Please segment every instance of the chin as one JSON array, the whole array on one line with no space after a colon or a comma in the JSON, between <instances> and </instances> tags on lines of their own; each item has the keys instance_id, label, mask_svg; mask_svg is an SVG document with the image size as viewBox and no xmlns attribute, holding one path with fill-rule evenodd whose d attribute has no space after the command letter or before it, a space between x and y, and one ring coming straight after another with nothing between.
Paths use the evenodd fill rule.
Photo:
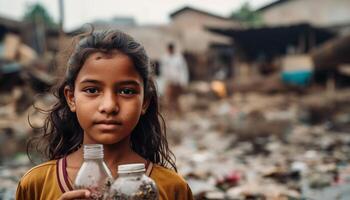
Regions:
<instances>
[{"instance_id":1,"label":"chin","mask_svg":"<svg viewBox=\"0 0 350 200\"><path fill-rule=\"evenodd\" d=\"M85 132L84 135L84 141L91 143L105 144L108 145L116 144L125 142L129 142L130 136L126 131L118 130L119 131L113 130L114 131L108 130L90 130L89 132Z\"/></svg>"},{"instance_id":2,"label":"chin","mask_svg":"<svg viewBox=\"0 0 350 200\"><path fill-rule=\"evenodd\" d=\"M110 134L103 134L98 137L94 139L101 144L111 145L114 144L121 143L127 141L128 141L128 137L122 137L124 138L118 137L114 136L116 135Z\"/></svg>"}]
</instances>

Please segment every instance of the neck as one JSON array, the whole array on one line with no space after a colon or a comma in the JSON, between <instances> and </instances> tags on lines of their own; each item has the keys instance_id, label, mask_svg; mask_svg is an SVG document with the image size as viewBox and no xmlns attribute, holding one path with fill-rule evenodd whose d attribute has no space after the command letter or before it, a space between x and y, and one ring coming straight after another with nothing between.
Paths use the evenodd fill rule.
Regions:
<instances>
[{"instance_id":1,"label":"neck","mask_svg":"<svg viewBox=\"0 0 350 200\"><path fill-rule=\"evenodd\" d=\"M139 155L131 149L131 148L128 142L127 144L117 145L119 144L105 145L104 146L104 160L110 169L114 177L116 177L117 173L117 169L118 165L124 164L137 163L146 163L146 160Z\"/></svg>"}]
</instances>

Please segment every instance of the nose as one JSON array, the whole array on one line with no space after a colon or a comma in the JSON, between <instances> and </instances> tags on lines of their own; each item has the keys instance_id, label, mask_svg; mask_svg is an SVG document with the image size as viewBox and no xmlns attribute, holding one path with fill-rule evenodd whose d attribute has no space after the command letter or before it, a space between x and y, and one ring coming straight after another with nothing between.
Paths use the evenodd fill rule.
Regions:
<instances>
[{"instance_id":1,"label":"nose","mask_svg":"<svg viewBox=\"0 0 350 200\"><path fill-rule=\"evenodd\" d=\"M119 106L117 100L117 98L113 92L105 92L103 96L101 97L101 101L99 107L99 112L102 113L109 115L114 115L118 113L119 111Z\"/></svg>"}]
</instances>

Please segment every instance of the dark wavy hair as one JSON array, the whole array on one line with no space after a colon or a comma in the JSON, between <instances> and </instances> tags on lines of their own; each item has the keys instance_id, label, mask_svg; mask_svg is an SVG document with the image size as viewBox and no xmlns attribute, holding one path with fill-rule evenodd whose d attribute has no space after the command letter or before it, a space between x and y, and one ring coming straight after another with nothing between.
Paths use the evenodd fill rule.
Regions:
<instances>
[{"instance_id":1,"label":"dark wavy hair","mask_svg":"<svg viewBox=\"0 0 350 200\"><path fill-rule=\"evenodd\" d=\"M48 114L42 129L42 133L33 138L29 142L27 152L30 157L29 148L34 147L50 160L58 159L67 155L79 149L83 141L83 131L78 122L76 114L70 111L64 95L64 88L67 86L74 90L74 83L77 76L85 61L92 53L99 52L109 53L116 50L128 56L133 62L136 69L143 79L145 96L150 102L149 106L145 114L141 116L138 123L132 132L131 137L131 148L137 153L144 158L165 167L170 167L176 170L175 160L175 156L169 149L166 137L166 131L164 119L159 112L158 96L154 82L151 76L150 63L149 59L143 46L137 42L130 36L118 30L96 31L92 31L88 33L76 36L76 45L69 58L67 67L64 75L57 85L53 87L53 94L57 97L57 101L50 110L44 111ZM39 150L39 146L45 147Z\"/></svg>"}]
</instances>

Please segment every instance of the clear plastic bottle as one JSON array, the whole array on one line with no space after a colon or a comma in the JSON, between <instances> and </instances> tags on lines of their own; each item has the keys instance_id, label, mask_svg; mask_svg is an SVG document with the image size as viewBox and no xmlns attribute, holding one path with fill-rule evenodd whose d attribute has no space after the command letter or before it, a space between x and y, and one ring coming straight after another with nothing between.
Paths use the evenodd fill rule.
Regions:
<instances>
[{"instance_id":1,"label":"clear plastic bottle","mask_svg":"<svg viewBox=\"0 0 350 200\"><path fill-rule=\"evenodd\" d=\"M103 200L108 192L113 179L113 178L109 169L105 163L103 159L104 155L103 150L103 145L99 144L85 144L84 147L84 161L82 165L77 174L74 184L74 189L87 189L91 191L91 199L98 200Z\"/></svg>"},{"instance_id":2,"label":"clear plastic bottle","mask_svg":"<svg viewBox=\"0 0 350 200\"><path fill-rule=\"evenodd\" d=\"M145 164L128 164L126 165L118 165L118 177L112 185L110 189L109 196L109 200L158 200L158 191L155 182L150 178L145 175Z\"/></svg>"}]
</instances>

